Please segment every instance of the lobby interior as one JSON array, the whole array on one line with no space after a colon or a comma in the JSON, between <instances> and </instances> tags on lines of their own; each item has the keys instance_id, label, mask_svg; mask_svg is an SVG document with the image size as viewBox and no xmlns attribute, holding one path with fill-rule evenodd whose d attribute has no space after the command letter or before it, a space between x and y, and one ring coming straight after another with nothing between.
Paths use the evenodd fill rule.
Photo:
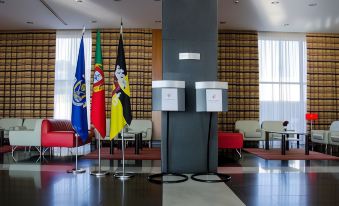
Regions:
<instances>
[{"instance_id":1,"label":"lobby interior","mask_svg":"<svg viewBox=\"0 0 339 206\"><path fill-rule=\"evenodd\" d=\"M41 158L39 151L33 147L20 147L12 154L10 145L0 146L0 201L5 205L166 205L170 206L195 205L336 205L339 200L337 193L339 189L339 150L336 143L306 144L304 140L299 142L302 152L308 145L312 151L327 156L323 158L263 158L249 151L256 149L264 150L264 141L245 141L240 155L233 149L218 149L218 131L236 133L235 123L239 120L255 120L259 122L270 120L289 120L289 128L305 134L312 130L329 130L331 124L338 120L339 94L337 85L339 66L339 16L336 9L339 5L336 1L303 0L299 1L287 0L212 0L207 3L203 0L179 0L175 2L168 0L58 0L0 0L0 93L0 119L10 118L35 119L70 119L70 114L65 111L72 105L65 106L63 96L64 88L72 87L76 63L68 64L61 55L77 57L78 47L68 53L60 50L60 43L66 35L79 43L83 26L87 29L84 35L88 72L88 97L92 92L97 29L101 31L101 43L105 81L106 119L110 118L114 69L121 22L123 22L123 32L127 68L131 90L131 105L133 120L152 120L151 142L143 142L141 155L151 147L157 152L155 157L127 158L124 165L127 172L133 173L134 177L123 181L114 177L114 173L122 171L122 161L109 153L111 143L106 139L101 143L106 154L101 159L100 168L110 173L102 177L90 175L91 171L100 169L97 156L88 158L88 153L97 152L97 142L93 141L89 144L80 148L78 167L86 169L84 174L70 174L65 172L75 167L75 149L54 148L51 156L48 150ZM297 39L302 44L298 57L298 78L296 83L292 71L266 71L262 69L262 57L271 58L267 53L262 53L263 45L261 41L275 39L283 40ZM156 80L186 80L186 111L169 113L153 110L152 105L152 83ZM210 114L195 112L195 81L212 81L228 82L228 111ZM190 178L192 174L205 171L207 151L210 155L209 163L213 171L231 176L231 180L226 182L208 183L195 181ZM286 110L285 104L274 98L276 78L265 82L267 76L281 75L285 72L291 76L291 81L281 78L282 84L297 86L278 97L284 100L291 95L294 110ZM155 184L148 180L149 175L167 171L181 173L189 177L186 182L170 184ZM179 52L199 53L199 60L178 60ZM65 66L74 72L63 79L58 69ZM317 118L311 122L304 118L306 113L317 114ZM272 141L269 145L280 152L280 141ZM120 141L114 141L114 153L121 152ZM206 151L207 133L212 135L211 147ZM127 151L134 151L135 141L129 141ZM291 151L296 149L298 141L290 143ZM263 86L273 84L272 90L263 90ZM215 180L219 177L211 175L205 178ZM166 180L176 180L176 177L166 177Z\"/></svg>"}]
</instances>

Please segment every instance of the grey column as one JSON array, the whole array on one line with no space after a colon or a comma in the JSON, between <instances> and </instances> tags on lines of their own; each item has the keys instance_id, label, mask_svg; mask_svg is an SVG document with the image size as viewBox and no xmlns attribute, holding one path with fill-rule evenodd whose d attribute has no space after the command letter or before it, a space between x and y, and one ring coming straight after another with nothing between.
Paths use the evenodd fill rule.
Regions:
<instances>
[{"instance_id":1,"label":"grey column","mask_svg":"<svg viewBox=\"0 0 339 206\"><path fill-rule=\"evenodd\" d=\"M210 113L204 112L196 112L195 93L195 81L217 81L217 0L163 0L162 4L163 40L163 80L181 80L186 81L186 112L169 112L169 154L168 163L166 160L166 136L167 132L166 125L167 114L164 112L162 116L162 164L163 172L180 172L185 173L206 172L207 145L209 118ZM212 120L210 152L210 167L212 171L216 171L218 158L217 153L217 113L214 113ZM200 53L201 60L179 60L179 52L185 52Z\"/></svg>"}]
</instances>

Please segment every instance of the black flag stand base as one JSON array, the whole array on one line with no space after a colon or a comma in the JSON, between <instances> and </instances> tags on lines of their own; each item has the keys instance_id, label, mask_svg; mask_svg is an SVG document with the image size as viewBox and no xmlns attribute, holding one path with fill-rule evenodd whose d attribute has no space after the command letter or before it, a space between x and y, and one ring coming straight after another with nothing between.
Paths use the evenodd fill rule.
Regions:
<instances>
[{"instance_id":1,"label":"black flag stand base","mask_svg":"<svg viewBox=\"0 0 339 206\"><path fill-rule=\"evenodd\" d=\"M101 136L99 132L95 129L94 132L95 130L95 137L98 137L98 148L99 146L98 153L98 160L99 164L98 166L98 170L94 170L90 172L90 176L91 175L98 177L103 177L109 174L109 172L107 171L102 171L101 168Z\"/></svg>"},{"instance_id":2,"label":"black flag stand base","mask_svg":"<svg viewBox=\"0 0 339 206\"><path fill-rule=\"evenodd\" d=\"M121 134L122 138L121 140L122 142L122 165L123 169L122 172L115 172L114 177L119 179L123 181L129 179L134 176L134 174L128 173L125 172L125 152L124 154L125 150L124 151L125 147L124 138L123 128Z\"/></svg>"},{"instance_id":3,"label":"black flag stand base","mask_svg":"<svg viewBox=\"0 0 339 206\"><path fill-rule=\"evenodd\" d=\"M214 172L210 172L209 163L209 158L210 140L211 137L210 132L211 128L212 114L213 114L211 111L210 115L209 124L209 129L207 147L207 172L197 173L192 175L191 178L193 180L201 182L210 183L227 182L232 179L230 175ZM201 176L217 176L220 178L218 179L206 179L198 178Z\"/></svg>"},{"instance_id":4,"label":"black flag stand base","mask_svg":"<svg viewBox=\"0 0 339 206\"><path fill-rule=\"evenodd\" d=\"M169 173L165 172L167 173L159 173L148 176L148 181L152 183L161 184L166 183L164 184L173 183L179 183L184 182L188 180L188 176L184 175L185 174L173 173ZM167 156L166 154L167 161L166 161L169 166L168 162L169 154L168 150L169 129L169 113L167 110L167 120L166 124L167 130L166 137L167 135L166 142L166 148ZM179 177L178 179L172 180L171 181L172 177ZM167 169L168 171L168 166Z\"/></svg>"},{"instance_id":5,"label":"black flag stand base","mask_svg":"<svg viewBox=\"0 0 339 206\"><path fill-rule=\"evenodd\" d=\"M73 170L68 170L67 173L71 173L76 174L85 173L86 171L86 170L82 168L78 168L78 140L79 136L76 134L75 133L76 141L76 163L75 168L71 169Z\"/></svg>"}]
</instances>

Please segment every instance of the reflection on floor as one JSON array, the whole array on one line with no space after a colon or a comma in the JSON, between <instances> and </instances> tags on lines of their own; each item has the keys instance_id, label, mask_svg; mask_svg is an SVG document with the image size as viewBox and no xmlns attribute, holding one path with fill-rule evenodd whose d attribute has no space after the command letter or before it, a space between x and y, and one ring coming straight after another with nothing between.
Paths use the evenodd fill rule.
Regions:
<instances>
[{"instance_id":1,"label":"reflection on floor","mask_svg":"<svg viewBox=\"0 0 339 206\"><path fill-rule=\"evenodd\" d=\"M281 161L277 160L265 160L245 152L242 159L236 162L231 160L225 161L219 165L218 171L231 174L232 180L227 184L240 199L247 205L258 205L262 206L275 205L296 205L300 206L305 205L337 205L339 200L338 192L339 186L339 161L331 160L297 160L289 161L285 160Z\"/></svg>"},{"instance_id":2,"label":"reflection on floor","mask_svg":"<svg viewBox=\"0 0 339 206\"><path fill-rule=\"evenodd\" d=\"M191 181L179 184L163 185L152 184L147 181L148 174L160 172L160 161L136 161L128 160L126 170L135 173L135 177L130 180L123 182L113 178L112 175L100 178L89 175L89 171L96 169L98 164L97 160L79 159L79 166L86 169L87 173L76 175L66 174L66 170L73 168L74 157L47 157L41 162L36 163L37 155L22 151L16 153L17 163L12 160L10 153L0 154L0 201L6 205L125 205L149 206L166 205L170 206L177 205L263 205L337 205L339 201L339 161L322 160L301 161L297 160L289 161L264 160L248 153L243 153L242 159L238 160L224 158L220 160L218 171L232 175L232 180L226 184L222 183L215 184L201 183ZM114 160L102 160L102 169L113 172L121 169L121 162Z\"/></svg>"}]
</instances>

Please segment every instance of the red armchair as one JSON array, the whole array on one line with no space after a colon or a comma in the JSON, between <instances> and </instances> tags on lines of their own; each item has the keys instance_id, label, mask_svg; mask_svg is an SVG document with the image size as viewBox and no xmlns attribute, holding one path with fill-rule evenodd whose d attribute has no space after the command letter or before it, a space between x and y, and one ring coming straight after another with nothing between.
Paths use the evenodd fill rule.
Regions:
<instances>
[{"instance_id":1,"label":"red armchair","mask_svg":"<svg viewBox=\"0 0 339 206\"><path fill-rule=\"evenodd\" d=\"M76 139L75 132L72 127L71 121L69 120L58 120L46 119L42 121L41 132L41 141L42 147L66 147L71 148L76 146ZM78 136L78 147L90 142L90 136L88 139L84 144Z\"/></svg>"}]
</instances>

